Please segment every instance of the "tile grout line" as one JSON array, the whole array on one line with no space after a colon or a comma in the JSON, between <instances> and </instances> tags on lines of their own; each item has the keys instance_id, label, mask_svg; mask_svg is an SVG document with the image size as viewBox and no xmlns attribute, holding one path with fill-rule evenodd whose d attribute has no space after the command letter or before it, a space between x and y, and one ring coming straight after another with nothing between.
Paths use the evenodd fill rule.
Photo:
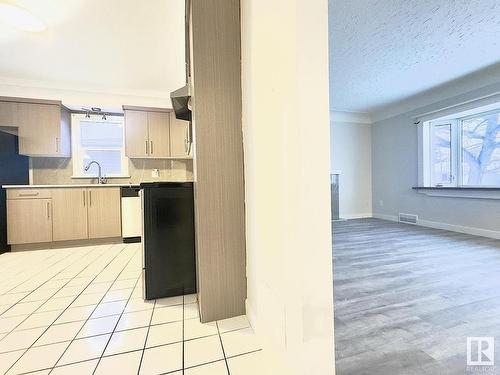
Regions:
<instances>
[{"instance_id":1,"label":"tile grout line","mask_svg":"<svg viewBox=\"0 0 500 375\"><path fill-rule=\"evenodd\" d=\"M186 368L186 370L188 370L201 367L212 364L224 361L221 359L216 359L218 360L213 360L205 363L199 364ZM262 349L258 349L251 351L235 355L227 357L227 359L231 359L241 357L252 354L262 351Z\"/></svg>"},{"instance_id":2,"label":"tile grout line","mask_svg":"<svg viewBox=\"0 0 500 375\"><path fill-rule=\"evenodd\" d=\"M69 279L66 283L59 288L57 290L52 296L47 299L39 306L32 312L28 314L16 315L17 316L21 316L26 315L26 318L18 324L3 337L0 340L1 341L6 337L16 330L16 329L28 319L32 316L37 313L37 311L49 301L55 295L61 290L65 287L66 287L68 283L69 283L74 279ZM93 260L82 269L79 273L82 272L94 262L99 260L97 256L96 259ZM56 310L50 310L53 311L58 311ZM60 317L58 315L58 317L56 319ZM67 266L70 267L71 265ZM62 310L65 311L65 309Z\"/></svg>"},{"instance_id":3,"label":"tile grout line","mask_svg":"<svg viewBox=\"0 0 500 375\"><path fill-rule=\"evenodd\" d=\"M87 255L95 250L95 247L76 260L68 265L63 269L58 272L29 293L14 304L0 314L0 318L7 312L12 308L18 304L23 303L22 300L24 299L33 293L37 290L42 290L41 287L50 281L52 281L55 277L63 272L83 258ZM59 290L44 301L47 301L53 297L60 289L57 289ZM70 255L67 256L67 257L62 260L64 260L68 259ZM26 303L33 302L39 302L37 301L29 301ZM20 284L21 285L24 283Z\"/></svg>"},{"instance_id":4,"label":"tile grout line","mask_svg":"<svg viewBox=\"0 0 500 375\"><path fill-rule=\"evenodd\" d=\"M115 332L117 332L116 329L123 315L127 305L130 300L130 298L138 283L141 278L141 276L139 276L136 281L130 295L125 304L121 313L120 313L112 332L111 333L107 342L99 358L93 373L94 374L97 369L106 350ZM111 288L113 284L109 287ZM119 273L123 272L123 270Z\"/></svg>"},{"instance_id":5,"label":"tile grout line","mask_svg":"<svg viewBox=\"0 0 500 375\"><path fill-rule=\"evenodd\" d=\"M3 296L7 294L16 288L20 286L31 279L35 276L40 274L46 271L48 269L44 269L39 272L37 272L29 277L29 278L18 284L11 289L6 292L1 294L1 296ZM64 260L70 256L71 256L71 254L67 254L64 258L57 260L54 264L53 262L49 268ZM44 259L45 261L60 254L52 254L50 255Z\"/></svg>"},{"instance_id":6,"label":"tile grout line","mask_svg":"<svg viewBox=\"0 0 500 375\"><path fill-rule=\"evenodd\" d=\"M39 275L44 273L48 270L71 257L75 253L74 248L69 248L66 254L60 252L40 260L42 263L41 268L47 260L51 258L56 257L55 261L38 272L33 273L30 277L1 295L4 296L10 294L15 289L19 287L28 282ZM91 251L95 248L93 248L89 251ZM26 271L21 271L24 272Z\"/></svg>"},{"instance_id":7,"label":"tile grout line","mask_svg":"<svg viewBox=\"0 0 500 375\"><path fill-rule=\"evenodd\" d=\"M141 353L141 357L139 363L138 369L137 371L137 375L139 375L143 360L144 355L146 348L152 321L153 318L156 305L156 299L155 299L149 322L149 323L143 348Z\"/></svg>"},{"instance_id":8,"label":"tile grout line","mask_svg":"<svg viewBox=\"0 0 500 375\"><path fill-rule=\"evenodd\" d=\"M92 282L101 272L105 269L122 253L123 249L121 249L101 270L87 285L73 300L72 302L74 302ZM50 324L38 337L8 369L7 372L25 355L28 350L32 348L37 341L42 337L53 324ZM95 262L99 260L99 257L95 257L97 258L93 260L77 273L77 275L83 272ZM71 305L71 302L58 316L54 321L55 322ZM59 290L60 290L70 282L76 278L76 276L68 280ZM97 250L99 248L94 246L93 250ZM14 328L13 332L16 329ZM42 304L40 307L44 305ZM31 316L32 314L28 315ZM19 325L15 326L18 327Z\"/></svg>"},{"instance_id":9,"label":"tile grout line","mask_svg":"<svg viewBox=\"0 0 500 375\"><path fill-rule=\"evenodd\" d=\"M103 336L111 334L111 332L104 333L94 334L88 336L76 337L73 339L55 341L44 344L33 346L37 348L57 344L75 341ZM174 341L163 344L159 344L150 346L144 349L157 348L174 344L182 344L182 342L189 342L210 337L218 336L218 332L217 334L205 335L185 340ZM142 326L138 327L130 328L116 331L118 333L148 328L148 326ZM114 354L103 355L103 358L138 351L143 349L136 349ZM0 352L0 355L10 353L21 350L26 350L29 348L25 347L26 348L21 348ZM165 325L183 322L181 320L177 321L151 325L149 327L156 327L161 325ZM263 349L257 349L252 351L227 357L230 358L259 351ZM120 314L115 314L113 315L107 315L102 317L90 319L88 321L116 316ZM60 325L82 322L86 322L83 318L82 320L59 324ZM224 332L224 334L234 332L242 329L235 330ZM87 360L82 360L84 361L70 362L73 363L82 362ZM188 368L200 366L199 364ZM46 328L44 327L38 327L32 329L42 328ZM56 325L52 325L47 327L58 326ZM58 366L58 367L67 366L65 365ZM221 360L216 360L216 362Z\"/></svg>"},{"instance_id":10,"label":"tile grout line","mask_svg":"<svg viewBox=\"0 0 500 375\"><path fill-rule=\"evenodd\" d=\"M53 323L49 326L57 326L72 323L84 321L87 319L79 319L60 323ZM182 322L182 318L178 320L168 321L167 322L151 324L152 327L166 324L177 323ZM42 326L27 328L14 331L16 332L20 332L34 329L47 327L49 325L42 325ZM152 309L142 309L134 311L124 312L124 315L129 314L143 312L147 311ZM147 325L137 327L117 330L117 332L127 331L133 329L146 328ZM95 318L91 318L88 320L94 320L107 317L115 316L121 314L110 314ZM91 304L82 305L74 306L70 306L67 308L72 308L87 307L95 305L95 303ZM158 308L160 309L168 308L170 307L181 306L181 304L171 305ZM119 300L106 302L103 303L111 303L122 302L128 299ZM58 311L61 309L50 310L44 311L41 313ZM217 334L207 335L201 337L206 337L215 335ZM230 332L241 329L236 329L226 332ZM198 318L190 318L189 320L193 320ZM13 317L22 316L23 315L17 315ZM2 335L8 332L2 332ZM140 299L138 298L134 298L130 300L136 299ZM189 339L189 341L194 339Z\"/></svg>"},{"instance_id":11,"label":"tile grout line","mask_svg":"<svg viewBox=\"0 0 500 375\"><path fill-rule=\"evenodd\" d=\"M53 267L58 264L58 263L63 262L71 257L72 253L66 255L62 258L57 260L56 262L51 264L48 268L42 270L30 276L30 278L26 279L20 283L16 285L1 295L0 297L4 297L9 295L12 294L24 293L23 291L17 292L12 292L15 290L39 275L42 274L48 270L46 269ZM14 304L14 305L18 303L23 299L33 292L32 290L30 293L29 293ZM54 274L54 276L49 279L51 279L56 276ZM67 266L64 270L70 266ZM60 273L61 271L56 274L56 275ZM45 280L44 284L47 282Z\"/></svg>"},{"instance_id":12,"label":"tile grout line","mask_svg":"<svg viewBox=\"0 0 500 375\"><path fill-rule=\"evenodd\" d=\"M90 320L90 318L97 308L106 294L111 288L116 280L117 280L119 276L130 262L131 262L134 257L135 253L132 253L132 254L119 273L115 279L109 287L106 292L101 299L95 306L95 307L89 315L82 326L75 335L75 337L74 337L53 366L49 373L50 374L64 355L73 341L75 341L76 338L85 324ZM118 255L122 254L123 251L126 251L127 247L125 245L120 252L121 253L117 254L110 263L108 263L105 268L100 271L93 279L94 280L100 275L109 264L113 261L115 260Z\"/></svg>"},{"instance_id":13,"label":"tile grout line","mask_svg":"<svg viewBox=\"0 0 500 375\"><path fill-rule=\"evenodd\" d=\"M3 265L2 270L9 268L13 268L21 266L22 268L21 274L29 272L31 266L24 268L22 267L24 259L22 257L16 258L12 257L11 262ZM55 255L61 255L56 253L52 254L48 254L47 251L42 259L35 259L35 261L43 262L45 264L50 258L55 258L55 262L51 263L52 265L57 263L61 259ZM30 279L26 279L20 283L15 285L12 289L9 289L1 294L2 296L8 293L17 287L28 281L33 277L41 273L42 271L39 272L35 271L35 273L31 275ZM8 277L0 279L2 282L8 280Z\"/></svg>"},{"instance_id":14,"label":"tile grout line","mask_svg":"<svg viewBox=\"0 0 500 375\"><path fill-rule=\"evenodd\" d=\"M24 374L34 374L44 370L48 375L59 368L66 368L71 371L71 366L79 363L92 362L93 374L101 371L103 367L102 360L106 358L122 356L129 354L129 357L120 357L115 360L119 365L125 358L134 357L134 363L138 366L137 375L143 370L142 365L147 365L147 358L144 353L148 348L149 335L155 333L150 328L157 326L167 326L171 324L182 325L181 341L167 342L167 338L160 337L159 344L151 347L164 347L173 345L181 345L182 369L165 372L169 374L177 373L182 374L191 369L201 367L222 361L222 359L213 360L187 367L185 350L188 342L210 337L214 338L218 335L226 367L227 375L230 375L229 363L230 359L260 352L261 348L229 356L223 343L222 334L248 329L247 327L232 329L223 332L216 320L217 331L213 334L196 337L186 340L186 320L200 319L199 316L188 318L187 309L188 296L182 294L181 302L168 305L160 304L155 298L152 308L143 308L149 304L140 304L138 294L138 287L141 276L135 277L128 276L136 274L135 270L137 261L134 249L128 249L126 245L121 249L116 245L108 246L112 252L105 253L96 248L88 249L82 249L87 252L82 257L78 251L72 251L61 260L57 266L52 266L51 271L46 275L34 274L32 278L25 281L23 289L27 294L13 305L21 305L25 303L31 303L22 311L29 311L37 305L33 302L42 303L31 314L27 314L28 318L45 306L50 307L69 303L56 318L52 319L56 312L45 317L40 315L41 320L36 319L24 326L28 327L29 324L53 321L47 328L43 326L26 328L15 331L27 318L14 328L14 332L34 330L35 335L44 328L42 332L26 350L24 348L13 350L22 353L17 360L6 370L11 372L16 368ZM85 358L76 352L77 356L65 357L71 361L61 364L62 359L68 352L72 343L80 340L104 336L108 337L100 340L105 346L100 353L96 353L92 358ZM117 333L142 330L140 335L145 334L144 343L141 348L134 345L125 351L126 347L119 350L114 350L111 341ZM107 318L113 316L117 318L116 322L108 325L106 330L111 332L104 332L83 337L76 337L83 331L83 327L90 321ZM59 357L55 364L49 360L45 360L41 357L33 362L26 360L30 349L51 346L58 348L56 353ZM179 308L182 303L182 320L164 321L154 324L153 319L156 311L175 307ZM78 331L71 340L54 341L58 338L64 338L64 336L57 336L49 335L48 330L53 327L71 324ZM86 314L75 315L76 318L86 316L88 318L65 322L56 323L66 311L70 310L77 301L84 304L77 307L94 306L92 310L90 307L81 311ZM56 292L44 300L21 302L38 290L42 290L41 296L46 292ZM128 314L135 319L134 313L141 318L139 327L132 324L120 325L120 321ZM65 283L58 288L42 288L45 285L53 279ZM81 265L77 265L78 261L71 261L76 256L79 260L84 257L89 257L89 254L93 254L91 259ZM98 309L100 313L116 312L113 314L92 318ZM113 307L118 307L118 309L99 309L103 305ZM100 297L99 302L86 305L92 301L96 301ZM145 323L143 318L147 319L149 314L149 323ZM97 284L104 284L105 291ZM106 354L107 347L113 350ZM59 309L53 309L46 312L59 311ZM87 294L89 298L79 299ZM46 352L52 350L49 348L41 351ZM64 333L65 327L58 330ZM127 306L133 310L127 312ZM59 297L62 303L56 302ZM59 352L64 349L63 353L59 356ZM6 336L0 334L1 339ZM48 343L43 345L42 340ZM38 341L41 345L35 346ZM26 259L32 263L34 260ZM133 281L133 287L129 287ZM74 316L68 315L69 319ZM75 323L80 322L81 326ZM42 284L37 284L43 280ZM139 309L134 312L134 308ZM47 275L51 278L46 279ZM29 287L34 288L30 291ZM13 274L12 278L16 280ZM22 366L16 366L16 363ZM117 287L121 289L113 289ZM132 355L128 353L136 353ZM59 282L54 284L59 285Z\"/></svg>"},{"instance_id":15,"label":"tile grout line","mask_svg":"<svg viewBox=\"0 0 500 375\"><path fill-rule=\"evenodd\" d=\"M88 362L97 361L98 357L72 362L55 367L56 368L62 368L77 364ZM127 354L138 352L142 352L142 349L134 349L136 350L131 350L123 352L113 354L102 357L105 358L114 357ZM201 367L215 363L224 361L220 359L215 360L192 366L185 368L188 370ZM248 355L257 353L263 350L261 349L257 349L255 350L235 355L228 357L230 359L241 357ZM22 375L36 373L40 371L46 371L51 368L47 368L45 369L40 369L22 373L17 375ZM161 374L171 374L180 371L178 370L174 370ZM167 344L163 344L158 346L153 347L159 347L171 345L172 343ZM106 333L101 335L107 335ZM175 343L180 343L179 341Z\"/></svg>"},{"instance_id":16,"label":"tile grout line","mask_svg":"<svg viewBox=\"0 0 500 375\"><path fill-rule=\"evenodd\" d=\"M46 328L38 338L31 344L29 348L25 350L21 356L7 369L6 373L11 370L18 361L25 355L28 350L32 348L35 343L43 336L52 325L51 325ZM124 247L104 266L101 270L89 283L83 290L85 290L92 282L94 280L99 276L104 269L105 269L124 251L125 247ZM85 270L95 261L99 260L99 258L97 258L91 262L78 273L79 274ZM54 322L61 317L64 312L68 309L71 304L65 308L61 313L54 321ZM82 290L75 298L74 298L72 302L74 302L83 292ZM75 276L68 281L68 283L75 278Z\"/></svg>"},{"instance_id":17,"label":"tile grout line","mask_svg":"<svg viewBox=\"0 0 500 375\"><path fill-rule=\"evenodd\" d=\"M216 324L219 338L221 346L223 353L225 363L228 374L230 375L230 372L228 363L225 352L224 346L223 344L221 335L218 323L218 321L216 321Z\"/></svg>"}]
</instances>

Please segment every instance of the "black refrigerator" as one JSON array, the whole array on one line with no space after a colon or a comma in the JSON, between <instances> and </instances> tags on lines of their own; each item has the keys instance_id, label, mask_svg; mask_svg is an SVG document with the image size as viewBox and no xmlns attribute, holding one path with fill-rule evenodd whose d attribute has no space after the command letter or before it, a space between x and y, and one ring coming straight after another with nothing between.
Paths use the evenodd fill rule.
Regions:
<instances>
[{"instance_id":1,"label":"black refrigerator","mask_svg":"<svg viewBox=\"0 0 500 375\"><path fill-rule=\"evenodd\" d=\"M29 184L29 158L25 156L20 156L18 150L18 137L12 134L4 132L0 130L0 254L1 253L11 250L7 243L7 224L6 201L6 193L5 189L1 188L2 185L25 185Z\"/></svg>"},{"instance_id":2,"label":"black refrigerator","mask_svg":"<svg viewBox=\"0 0 500 375\"><path fill-rule=\"evenodd\" d=\"M165 182L163 183L141 183L141 192L143 219L143 295L146 300L196 293L195 229L194 216L194 196L192 183L183 183Z\"/></svg>"}]
</instances>

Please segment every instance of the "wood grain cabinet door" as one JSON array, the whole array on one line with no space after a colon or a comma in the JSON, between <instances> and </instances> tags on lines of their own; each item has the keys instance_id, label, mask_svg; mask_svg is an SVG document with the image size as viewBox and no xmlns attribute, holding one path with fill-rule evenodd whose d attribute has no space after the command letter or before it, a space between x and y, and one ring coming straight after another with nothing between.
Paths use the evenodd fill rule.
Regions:
<instances>
[{"instance_id":1,"label":"wood grain cabinet door","mask_svg":"<svg viewBox=\"0 0 500 375\"><path fill-rule=\"evenodd\" d=\"M165 158L170 156L170 145L169 116L169 112L148 112L149 137L150 145L150 156L154 158Z\"/></svg>"},{"instance_id":2,"label":"wood grain cabinet door","mask_svg":"<svg viewBox=\"0 0 500 375\"><path fill-rule=\"evenodd\" d=\"M88 231L87 208L88 204L87 189L77 188L58 188L52 190L53 214L53 241L88 239Z\"/></svg>"},{"instance_id":3,"label":"wood grain cabinet door","mask_svg":"<svg viewBox=\"0 0 500 375\"><path fill-rule=\"evenodd\" d=\"M0 102L0 126L14 127L18 127L18 104L14 102Z\"/></svg>"},{"instance_id":4,"label":"wood grain cabinet door","mask_svg":"<svg viewBox=\"0 0 500 375\"><path fill-rule=\"evenodd\" d=\"M176 119L174 111L170 115L170 157L188 157L189 155L188 143L189 137L188 130L189 132L189 122L187 121Z\"/></svg>"},{"instance_id":5,"label":"wood grain cabinet door","mask_svg":"<svg viewBox=\"0 0 500 375\"><path fill-rule=\"evenodd\" d=\"M88 218L89 238L92 239L114 237L121 237L121 203L120 188L113 188L102 187L98 188L88 188Z\"/></svg>"},{"instance_id":6,"label":"wood grain cabinet door","mask_svg":"<svg viewBox=\"0 0 500 375\"><path fill-rule=\"evenodd\" d=\"M150 152L150 148L148 130L148 113L144 111L129 110L125 110L125 152L127 157L135 158L148 157Z\"/></svg>"},{"instance_id":7,"label":"wood grain cabinet door","mask_svg":"<svg viewBox=\"0 0 500 375\"><path fill-rule=\"evenodd\" d=\"M23 155L38 156L58 156L62 155L61 138L61 108L57 105L36 104L28 103L18 103L18 110L19 136L19 153Z\"/></svg>"},{"instance_id":8,"label":"wood grain cabinet door","mask_svg":"<svg viewBox=\"0 0 500 375\"><path fill-rule=\"evenodd\" d=\"M8 243L13 245L18 244L22 244L48 242L52 242L52 203L51 199L17 199L15 200L7 200L7 219Z\"/></svg>"}]
</instances>

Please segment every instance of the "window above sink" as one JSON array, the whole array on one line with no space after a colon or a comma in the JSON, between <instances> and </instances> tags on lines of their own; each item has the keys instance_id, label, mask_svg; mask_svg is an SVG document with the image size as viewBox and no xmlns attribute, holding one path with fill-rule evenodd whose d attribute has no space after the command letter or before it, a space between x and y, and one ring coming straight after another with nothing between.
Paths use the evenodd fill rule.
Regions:
<instances>
[{"instance_id":1,"label":"window above sink","mask_svg":"<svg viewBox=\"0 0 500 375\"><path fill-rule=\"evenodd\" d=\"M124 120L122 116L104 116L97 115L73 114L71 123L72 133L73 163L73 178L93 178L97 176L97 166L92 165L87 172L83 169L92 161L96 161L101 165L103 177L110 178L116 177L129 178L128 163L128 159L125 155L124 130Z\"/></svg>"}]
</instances>

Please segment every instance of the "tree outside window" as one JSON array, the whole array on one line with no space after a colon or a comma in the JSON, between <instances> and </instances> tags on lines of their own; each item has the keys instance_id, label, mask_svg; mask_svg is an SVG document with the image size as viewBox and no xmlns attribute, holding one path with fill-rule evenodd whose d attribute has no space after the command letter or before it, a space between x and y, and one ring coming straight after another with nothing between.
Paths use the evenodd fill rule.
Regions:
<instances>
[{"instance_id":1,"label":"tree outside window","mask_svg":"<svg viewBox=\"0 0 500 375\"><path fill-rule=\"evenodd\" d=\"M500 112L496 111L457 119L437 121L432 121L426 124L428 131L426 131L429 156L429 163L426 167L430 177L431 186L489 186L496 187L500 186Z\"/></svg>"}]
</instances>

